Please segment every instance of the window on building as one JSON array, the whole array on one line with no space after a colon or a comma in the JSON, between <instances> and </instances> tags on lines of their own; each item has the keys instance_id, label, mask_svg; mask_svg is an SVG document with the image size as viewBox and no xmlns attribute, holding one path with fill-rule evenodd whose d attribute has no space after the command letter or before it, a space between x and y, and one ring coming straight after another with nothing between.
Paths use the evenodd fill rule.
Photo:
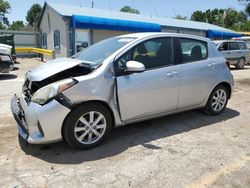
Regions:
<instances>
[{"instance_id":1,"label":"window on building","mask_svg":"<svg viewBox=\"0 0 250 188\"><path fill-rule=\"evenodd\" d=\"M208 56L207 44L206 42L192 39L185 38L181 38L180 40L182 56L182 61L183 63L188 62L198 61L206 59Z\"/></svg>"},{"instance_id":2,"label":"window on building","mask_svg":"<svg viewBox=\"0 0 250 188\"><path fill-rule=\"evenodd\" d=\"M59 30L55 30L54 33L54 48L58 50L60 49L60 31Z\"/></svg>"},{"instance_id":3,"label":"window on building","mask_svg":"<svg viewBox=\"0 0 250 188\"><path fill-rule=\"evenodd\" d=\"M47 33L43 33L42 36L42 48L45 48L46 50L47 46Z\"/></svg>"}]
</instances>

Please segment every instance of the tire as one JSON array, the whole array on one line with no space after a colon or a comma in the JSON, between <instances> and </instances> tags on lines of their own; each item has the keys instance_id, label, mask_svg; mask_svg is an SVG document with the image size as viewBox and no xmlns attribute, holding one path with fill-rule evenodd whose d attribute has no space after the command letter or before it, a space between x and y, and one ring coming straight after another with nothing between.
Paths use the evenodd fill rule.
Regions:
<instances>
[{"instance_id":1,"label":"tire","mask_svg":"<svg viewBox=\"0 0 250 188\"><path fill-rule=\"evenodd\" d=\"M210 115L218 115L222 113L225 109L227 105L229 96L229 92L227 88L221 84L214 89L210 95L209 99L208 100L204 112ZM216 101L217 99L217 103ZM224 94L221 94L222 93Z\"/></svg>"},{"instance_id":2,"label":"tire","mask_svg":"<svg viewBox=\"0 0 250 188\"><path fill-rule=\"evenodd\" d=\"M98 103L88 103L80 106L71 112L68 116L64 123L63 130L63 134L64 138L68 144L72 147L79 149L87 149L92 148L100 144L109 134L111 130L112 126L112 118L110 113L108 109L104 106Z\"/></svg>"},{"instance_id":3,"label":"tire","mask_svg":"<svg viewBox=\"0 0 250 188\"><path fill-rule=\"evenodd\" d=\"M245 63L246 62L244 58L240 58L239 62L237 63L235 67L238 69L244 69Z\"/></svg>"}]
</instances>

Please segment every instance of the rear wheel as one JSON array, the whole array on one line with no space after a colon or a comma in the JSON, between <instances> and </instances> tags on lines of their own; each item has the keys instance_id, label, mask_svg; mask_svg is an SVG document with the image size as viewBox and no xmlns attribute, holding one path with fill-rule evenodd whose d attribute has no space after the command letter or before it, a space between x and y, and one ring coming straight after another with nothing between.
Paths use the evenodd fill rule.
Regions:
<instances>
[{"instance_id":1,"label":"rear wheel","mask_svg":"<svg viewBox=\"0 0 250 188\"><path fill-rule=\"evenodd\" d=\"M208 114L215 115L221 114L225 109L228 102L229 94L228 90L225 86L221 85L219 85L213 90L209 98L205 108L205 112Z\"/></svg>"},{"instance_id":2,"label":"rear wheel","mask_svg":"<svg viewBox=\"0 0 250 188\"><path fill-rule=\"evenodd\" d=\"M236 66L237 69L244 69L245 63L245 59L244 58L240 58L240 59Z\"/></svg>"},{"instance_id":3,"label":"rear wheel","mask_svg":"<svg viewBox=\"0 0 250 188\"><path fill-rule=\"evenodd\" d=\"M94 147L101 143L108 135L110 133L112 125L112 120L110 112L103 105L96 103L88 103L90 104L85 104L72 111L66 120L63 129L64 138L69 145L75 148L86 149Z\"/></svg>"}]
</instances>

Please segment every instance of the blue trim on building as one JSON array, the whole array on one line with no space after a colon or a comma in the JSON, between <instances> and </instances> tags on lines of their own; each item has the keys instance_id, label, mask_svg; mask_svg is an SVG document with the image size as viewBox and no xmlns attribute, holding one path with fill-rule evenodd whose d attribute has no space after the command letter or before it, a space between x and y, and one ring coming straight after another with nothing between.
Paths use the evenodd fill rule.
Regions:
<instances>
[{"instance_id":1,"label":"blue trim on building","mask_svg":"<svg viewBox=\"0 0 250 188\"><path fill-rule=\"evenodd\" d=\"M159 32L161 31L161 27L159 24L153 23L135 21L123 20L118 19L104 18L88 16L73 15L72 18L72 28L77 29L75 28L88 29L97 29L116 30L123 31L142 32Z\"/></svg>"},{"instance_id":2,"label":"blue trim on building","mask_svg":"<svg viewBox=\"0 0 250 188\"><path fill-rule=\"evenodd\" d=\"M208 30L207 32L207 36L205 37L210 38L215 38L226 39L230 39L234 37L241 37L242 35L237 33L229 32L222 31L216 30Z\"/></svg>"}]
</instances>

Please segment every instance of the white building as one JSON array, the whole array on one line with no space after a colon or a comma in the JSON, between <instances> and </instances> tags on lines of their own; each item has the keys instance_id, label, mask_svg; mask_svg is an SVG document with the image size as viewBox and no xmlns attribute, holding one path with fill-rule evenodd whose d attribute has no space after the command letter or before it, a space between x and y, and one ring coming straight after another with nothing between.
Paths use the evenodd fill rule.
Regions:
<instances>
[{"instance_id":1,"label":"white building","mask_svg":"<svg viewBox=\"0 0 250 188\"><path fill-rule=\"evenodd\" d=\"M51 3L45 3L42 12L38 26L40 30L41 42L42 48L53 50L55 49L56 57L66 56L70 56L72 55L81 49L86 47L103 39L123 34L134 32L170 32L192 34L212 38L230 38L240 36L233 31L217 26L206 23L183 20L172 19L160 17L153 17L128 13L95 9Z\"/></svg>"}]
</instances>

